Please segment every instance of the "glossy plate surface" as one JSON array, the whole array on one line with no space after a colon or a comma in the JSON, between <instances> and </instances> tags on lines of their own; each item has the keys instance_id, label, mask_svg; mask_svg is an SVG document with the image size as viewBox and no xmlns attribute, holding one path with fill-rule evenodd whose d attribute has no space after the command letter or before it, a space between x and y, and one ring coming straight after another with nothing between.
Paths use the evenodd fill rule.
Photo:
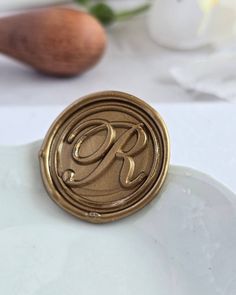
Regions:
<instances>
[{"instance_id":1,"label":"glossy plate surface","mask_svg":"<svg viewBox=\"0 0 236 295\"><path fill-rule=\"evenodd\" d=\"M53 203L48 197L41 180L37 156L41 142L25 146L0 148L0 183L1 187L0 196L1 200L0 213L0 279L1 293L5 295L52 295L96 294L111 295L145 294L152 295L197 295L201 294L214 295L219 294L236 295L236 237L235 233L236 223L236 195L208 176L193 170L181 167L171 167L167 179L160 196L138 213L117 222L99 226L83 222L67 214Z\"/></svg>"}]
</instances>

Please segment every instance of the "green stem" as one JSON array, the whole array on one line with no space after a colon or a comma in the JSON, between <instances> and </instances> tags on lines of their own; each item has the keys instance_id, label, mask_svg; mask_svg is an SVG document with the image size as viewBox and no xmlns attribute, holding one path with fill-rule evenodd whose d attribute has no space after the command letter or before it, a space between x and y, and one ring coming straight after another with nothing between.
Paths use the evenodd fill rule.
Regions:
<instances>
[{"instance_id":1,"label":"green stem","mask_svg":"<svg viewBox=\"0 0 236 295\"><path fill-rule=\"evenodd\" d=\"M77 4L84 6L87 10L91 5L91 0L84 0L86 1L80 0L75 0L75 2L79 3Z\"/></svg>"},{"instance_id":2,"label":"green stem","mask_svg":"<svg viewBox=\"0 0 236 295\"><path fill-rule=\"evenodd\" d=\"M135 16L144 12L149 9L151 5L149 3L145 3L147 4L144 4L136 8L129 10L122 11L115 13L115 17L117 21L127 20L125 19Z\"/></svg>"}]
</instances>

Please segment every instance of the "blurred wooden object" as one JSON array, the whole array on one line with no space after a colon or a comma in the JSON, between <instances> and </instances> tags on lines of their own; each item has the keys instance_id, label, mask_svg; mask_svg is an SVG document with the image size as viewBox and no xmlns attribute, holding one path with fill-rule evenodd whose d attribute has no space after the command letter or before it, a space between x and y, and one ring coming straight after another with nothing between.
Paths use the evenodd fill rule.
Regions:
<instances>
[{"instance_id":1,"label":"blurred wooden object","mask_svg":"<svg viewBox=\"0 0 236 295\"><path fill-rule=\"evenodd\" d=\"M7 17L0 19L0 52L32 66L36 69L47 74L59 76L69 76L79 74L87 70L96 64L101 57L106 46L106 35L104 29L95 18L83 12L66 8L59 8L55 7L46 9L29 12Z\"/></svg>"}]
</instances>

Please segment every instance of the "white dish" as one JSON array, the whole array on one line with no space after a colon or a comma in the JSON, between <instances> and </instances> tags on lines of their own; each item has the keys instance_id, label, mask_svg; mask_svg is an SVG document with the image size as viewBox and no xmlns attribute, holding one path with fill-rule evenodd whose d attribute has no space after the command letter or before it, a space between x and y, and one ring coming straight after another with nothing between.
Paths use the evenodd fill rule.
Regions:
<instances>
[{"instance_id":1,"label":"white dish","mask_svg":"<svg viewBox=\"0 0 236 295\"><path fill-rule=\"evenodd\" d=\"M188 168L178 167L171 167L166 183L159 197L144 209L132 216L115 223L104 225L93 225L82 222L65 213L48 198L41 181L38 164L37 153L41 142L19 147L0 147L0 183L1 187L0 226L0 278L1 294L8 295L73 295L77 294L88 295L102 294L107 295L157 295L197 295L201 294L214 295L219 294L232 295L236 294L236 196L220 184L206 175Z\"/></svg>"}]
</instances>

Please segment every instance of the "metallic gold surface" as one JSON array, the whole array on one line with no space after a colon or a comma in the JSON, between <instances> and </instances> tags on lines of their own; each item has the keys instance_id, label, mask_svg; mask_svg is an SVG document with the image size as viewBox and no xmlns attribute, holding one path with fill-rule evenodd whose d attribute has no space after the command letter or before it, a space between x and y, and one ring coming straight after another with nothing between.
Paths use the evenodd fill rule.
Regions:
<instances>
[{"instance_id":1,"label":"metallic gold surface","mask_svg":"<svg viewBox=\"0 0 236 295\"><path fill-rule=\"evenodd\" d=\"M42 177L46 188L50 196L57 204L70 213L84 220L95 223L103 223L113 221L129 215L142 208L154 198L162 186L167 174L169 162L169 143L168 134L164 123L156 111L143 101L126 93L107 91L93 94L80 99L66 109L55 121L48 132L40 152L40 160Z\"/></svg>"}]
</instances>

